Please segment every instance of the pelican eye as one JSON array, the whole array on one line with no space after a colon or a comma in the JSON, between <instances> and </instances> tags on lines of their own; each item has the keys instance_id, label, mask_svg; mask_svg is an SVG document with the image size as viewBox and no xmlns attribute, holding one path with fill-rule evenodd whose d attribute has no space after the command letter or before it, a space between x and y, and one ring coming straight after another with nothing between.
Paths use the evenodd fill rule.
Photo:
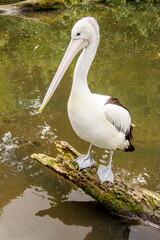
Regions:
<instances>
[{"instance_id":1,"label":"pelican eye","mask_svg":"<svg viewBox=\"0 0 160 240\"><path fill-rule=\"evenodd\" d=\"M77 36L80 36L80 32L79 33L78 31Z\"/></svg>"}]
</instances>

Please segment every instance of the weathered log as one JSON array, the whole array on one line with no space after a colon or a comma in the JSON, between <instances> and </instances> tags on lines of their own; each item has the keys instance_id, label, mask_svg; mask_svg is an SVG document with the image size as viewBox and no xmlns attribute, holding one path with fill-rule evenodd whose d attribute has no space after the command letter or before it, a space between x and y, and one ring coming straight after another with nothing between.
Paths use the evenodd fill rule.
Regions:
<instances>
[{"instance_id":1,"label":"weathered log","mask_svg":"<svg viewBox=\"0 0 160 240\"><path fill-rule=\"evenodd\" d=\"M31 157L37 160L73 182L82 189L88 194L101 203L109 211L115 214L120 215L127 218L135 220L143 221L144 224L155 224L160 226L160 195L145 189L133 186L117 176L115 176L115 180L113 184L109 182L101 183L97 175L97 169L98 165L96 164L90 168L79 170L78 166L74 160L76 157L81 155L70 145L66 142L62 141L57 141L55 142L57 150L62 154L55 157L57 158L50 157L44 154L33 154Z\"/></svg>"},{"instance_id":2,"label":"weathered log","mask_svg":"<svg viewBox=\"0 0 160 240\"><path fill-rule=\"evenodd\" d=\"M42 10L50 9L54 10L62 8L66 8L67 6L66 1L64 0L52 0L54 1L46 0L26 0L21 2L10 4L4 5L0 5L0 14L11 14L16 13L29 11Z\"/></svg>"},{"instance_id":3,"label":"weathered log","mask_svg":"<svg viewBox=\"0 0 160 240\"><path fill-rule=\"evenodd\" d=\"M85 0L81 1L65 0L26 0L24 1L11 4L4 5L0 5L0 14L12 14L24 12L33 11L46 10L50 10L65 9L70 7L70 6L86 4L96 4L103 3L103 1L101 0Z\"/></svg>"}]
</instances>

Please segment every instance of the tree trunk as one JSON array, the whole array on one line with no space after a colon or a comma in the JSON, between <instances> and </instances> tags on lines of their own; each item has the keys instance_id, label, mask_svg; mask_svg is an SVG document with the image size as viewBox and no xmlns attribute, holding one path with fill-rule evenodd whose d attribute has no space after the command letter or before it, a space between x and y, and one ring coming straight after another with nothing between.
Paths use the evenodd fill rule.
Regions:
<instances>
[{"instance_id":1,"label":"tree trunk","mask_svg":"<svg viewBox=\"0 0 160 240\"><path fill-rule=\"evenodd\" d=\"M101 183L97 175L97 170L98 166L96 164L90 168L78 170L78 166L74 161L74 159L81 155L70 145L66 142L60 141L56 141L55 143L57 150L62 154L55 157L57 158L50 157L44 154L33 154L31 157L39 161L43 164L47 166L71 181L75 183L78 187L82 188L85 192L102 204L107 210L113 213L130 219L143 221L144 224L153 224L160 225L160 195L151 191L134 186L115 176L115 180L113 184L109 182Z\"/></svg>"}]
</instances>

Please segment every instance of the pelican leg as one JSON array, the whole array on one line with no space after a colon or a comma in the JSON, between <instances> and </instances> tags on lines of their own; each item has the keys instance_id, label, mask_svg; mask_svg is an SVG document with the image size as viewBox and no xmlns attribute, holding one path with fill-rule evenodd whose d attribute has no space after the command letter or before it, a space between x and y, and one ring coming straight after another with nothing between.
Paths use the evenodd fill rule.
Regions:
<instances>
[{"instance_id":1,"label":"pelican leg","mask_svg":"<svg viewBox=\"0 0 160 240\"><path fill-rule=\"evenodd\" d=\"M80 170L86 168L91 167L95 162L91 155L92 145L91 143L87 154L88 155L83 155L77 158L75 161L79 166L79 168Z\"/></svg>"},{"instance_id":2,"label":"pelican leg","mask_svg":"<svg viewBox=\"0 0 160 240\"><path fill-rule=\"evenodd\" d=\"M98 169L98 172L97 173L102 183L108 181L112 183L114 182L114 178L111 168L112 159L114 151L115 150L110 150L110 157L108 166L100 165Z\"/></svg>"}]
</instances>

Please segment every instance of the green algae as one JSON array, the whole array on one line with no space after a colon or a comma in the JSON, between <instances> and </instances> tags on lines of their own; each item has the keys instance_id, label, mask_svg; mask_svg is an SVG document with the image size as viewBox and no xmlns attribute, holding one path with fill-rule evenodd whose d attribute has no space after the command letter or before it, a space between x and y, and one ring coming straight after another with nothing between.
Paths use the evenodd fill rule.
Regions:
<instances>
[{"instance_id":1,"label":"green algae","mask_svg":"<svg viewBox=\"0 0 160 240\"><path fill-rule=\"evenodd\" d=\"M66 8L67 6L64 0L41 0L37 2L35 2L34 6L33 4L33 9L36 10L43 10L41 9L45 10L50 9L54 10L52 9L56 10L62 8Z\"/></svg>"}]
</instances>

